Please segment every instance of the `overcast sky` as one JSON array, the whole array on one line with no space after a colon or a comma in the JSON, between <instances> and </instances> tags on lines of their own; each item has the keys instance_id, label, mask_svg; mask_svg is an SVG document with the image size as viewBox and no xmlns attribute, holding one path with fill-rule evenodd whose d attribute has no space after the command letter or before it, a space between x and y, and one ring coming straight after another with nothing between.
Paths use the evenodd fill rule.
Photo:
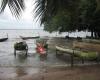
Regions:
<instances>
[{"instance_id":1,"label":"overcast sky","mask_svg":"<svg viewBox=\"0 0 100 80\"><path fill-rule=\"evenodd\" d=\"M0 14L0 29L42 29L42 27L40 27L39 22L35 23L37 22L33 21L33 17L31 16L33 16L32 11L33 9L31 8L34 8L33 2L34 4L33 0L25 0L25 3L27 3L26 6L26 8L23 14L22 15L22 16L20 20L16 20L12 15L8 7L7 6L4 12L5 13Z\"/></svg>"}]
</instances>

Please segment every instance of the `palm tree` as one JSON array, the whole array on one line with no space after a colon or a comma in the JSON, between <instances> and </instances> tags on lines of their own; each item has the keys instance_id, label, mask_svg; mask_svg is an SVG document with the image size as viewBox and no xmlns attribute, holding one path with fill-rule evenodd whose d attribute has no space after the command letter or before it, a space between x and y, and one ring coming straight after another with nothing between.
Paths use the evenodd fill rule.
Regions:
<instances>
[{"instance_id":1,"label":"palm tree","mask_svg":"<svg viewBox=\"0 0 100 80\"><path fill-rule=\"evenodd\" d=\"M73 8L76 6L76 3L74 3L80 1L78 0L36 0L36 9L35 7L36 18L37 16L39 20L40 18L41 23L44 23L48 21L49 20L60 11L64 10L65 9L70 9L68 10L72 9L72 8L71 8L73 4L73 2L75 6L73 6ZM73 11L75 9L71 10Z\"/></svg>"},{"instance_id":2,"label":"palm tree","mask_svg":"<svg viewBox=\"0 0 100 80\"><path fill-rule=\"evenodd\" d=\"M74 8L73 3L80 1L81 0L35 0L36 2L35 1L36 7L34 11L36 13L36 17L37 17L42 21L40 22L44 22L48 19L47 18L53 17L57 12L63 8L66 9L67 8L71 9L68 7L72 7L73 6ZM22 12L25 8L24 0L1 0L0 14L1 13L2 13L7 5L8 5L13 15L17 17L21 15ZM96 0L97 2L100 0Z\"/></svg>"},{"instance_id":3,"label":"palm tree","mask_svg":"<svg viewBox=\"0 0 100 80\"><path fill-rule=\"evenodd\" d=\"M35 0L36 7L35 10L33 10L36 15L35 17L42 22L40 23L42 24L49 21L50 19L56 15L59 11L64 11L62 10L67 9L71 14L72 12L72 16L73 15L78 14L76 13L74 14L74 13L77 8L79 1L82 1L80 0ZM2 0L1 3L0 12L1 14L4 10L6 6L9 6L10 9L12 14L16 17L19 18L20 17L22 12L25 8L24 0ZM100 0L96 0L97 2Z\"/></svg>"},{"instance_id":4,"label":"palm tree","mask_svg":"<svg viewBox=\"0 0 100 80\"><path fill-rule=\"evenodd\" d=\"M41 23L44 23L45 21L49 21L47 20L51 18L51 16L52 16L56 13L59 7L59 2L62 0L36 0L36 7L34 13L35 11L36 15L35 17L39 17L37 18L40 19Z\"/></svg>"},{"instance_id":5,"label":"palm tree","mask_svg":"<svg viewBox=\"0 0 100 80\"><path fill-rule=\"evenodd\" d=\"M0 13L2 13L6 7L7 6L9 6L9 10L10 9L12 14L17 18L19 18L19 17L24 9L25 9L24 0L2 0L1 2Z\"/></svg>"}]
</instances>

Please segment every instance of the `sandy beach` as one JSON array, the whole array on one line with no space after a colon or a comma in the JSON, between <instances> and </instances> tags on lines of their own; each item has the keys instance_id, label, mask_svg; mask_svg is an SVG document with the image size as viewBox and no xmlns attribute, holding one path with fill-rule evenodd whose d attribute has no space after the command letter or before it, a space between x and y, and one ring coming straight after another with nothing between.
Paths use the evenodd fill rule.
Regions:
<instances>
[{"instance_id":1,"label":"sandy beach","mask_svg":"<svg viewBox=\"0 0 100 80\"><path fill-rule=\"evenodd\" d=\"M24 73L19 71L19 77L18 75L15 77L14 78L15 73L10 71L12 70L10 69L14 69L12 68L0 68L0 80L100 80L100 76L99 78L100 72L100 65L92 65L90 66L81 66L81 67L79 66L71 68L72 67L55 67L41 68L40 70L35 72L36 71L32 70L36 73L31 73L33 72L31 71L32 72ZM33 70L31 69L33 68L29 68L27 69Z\"/></svg>"}]
</instances>

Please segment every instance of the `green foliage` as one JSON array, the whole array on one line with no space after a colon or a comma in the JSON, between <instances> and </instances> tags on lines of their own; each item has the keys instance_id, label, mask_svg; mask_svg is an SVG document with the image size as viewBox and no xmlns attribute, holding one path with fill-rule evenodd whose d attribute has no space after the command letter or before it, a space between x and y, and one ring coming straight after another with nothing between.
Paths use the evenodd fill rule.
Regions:
<instances>
[{"instance_id":1,"label":"green foliage","mask_svg":"<svg viewBox=\"0 0 100 80\"><path fill-rule=\"evenodd\" d=\"M72 27L67 27L70 26L70 17L69 13L65 11L62 11L60 12L56 15L48 22L47 21L44 25L44 29L51 32L54 31L59 31L57 30L61 31L64 30L62 31L66 30L64 31L70 31L68 30Z\"/></svg>"},{"instance_id":2,"label":"green foliage","mask_svg":"<svg viewBox=\"0 0 100 80\"><path fill-rule=\"evenodd\" d=\"M74 31L76 30L76 26L73 25L76 25L78 19L76 19L77 15L77 9L74 8L79 6L79 2L78 1L80 0L76 0L72 1L67 0L68 4L67 2L67 6L65 3L59 3L63 5L64 6L58 6L60 7L59 10L57 10L55 15L51 18L49 18L46 22L45 20L44 26L44 30L46 30L50 32L55 31L63 32L66 31L71 31L69 32Z\"/></svg>"},{"instance_id":3,"label":"green foliage","mask_svg":"<svg viewBox=\"0 0 100 80\"><path fill-rule=\"evenodd\" d=\"M27 46L27 44L22 43L24 42L18 42L20 43L16 43L14 46L15 49L18 50L25 50Z\"/></svg>"},{"instance_id":4,"label":"green foliage","mask_svg":"<svg viewBox=\"0 0 100 80\"><path fill-rule=\"evenodd\" d=\"M96 0L73 0L75 1L71 0L72 1L67 0L67 4L66 6L64 2L64 4L62 3L58 4L59 8L56 8L56 14L50 17L51 18L45 17L47 18L48 18L48 19L44 21L44 29L50 32L57 31L58 31L62 32L67 31L69 32L77 30L79 31L86 30L93 32L97 32L97 30L100 30L99 27L99 20L100 16L99 18L100 15L95 15L98 13L97 10L97 4ZM63 4L63 6L60 5Z\"/></svg>"},{"instance_id":5,"label":"green foliage","mask_svg":"<svg viewBox=\"0 0 100 80\"><path fill-rule=\"evenodd\" d=\"M96 10L96 7L97 5L95 0L87 0L89 1L85 0L81 0L79 8L78 12L79 10L79 20L78 24L79 22L78 29L79 30L90 30L91 26L90 26L93 21L93 17Z\"/></svg>"}]
</instances>

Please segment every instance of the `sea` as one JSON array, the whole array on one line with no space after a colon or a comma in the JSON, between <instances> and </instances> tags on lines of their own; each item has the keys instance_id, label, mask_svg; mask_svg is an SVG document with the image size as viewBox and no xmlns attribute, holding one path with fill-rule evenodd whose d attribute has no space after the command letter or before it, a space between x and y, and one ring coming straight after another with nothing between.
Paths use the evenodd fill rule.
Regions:
<instances>
[{"instance_id":1,"label":"sea","mask_svg":"<svg viewBox=\"0 0 100 80\"><path fill-rule=\"evenodd\" d=\"M24 52L19 52L18 50L17 55L17 57L14 56L14 44L17 42L19 42L23 40L19 37L22 36L27 37L31 36L30 37L34 36L47 37L45 36L52 37L65 37L67 35L75 37L76 35L76 37L79 36L84 37L90 34L86 32L82 32L78 33L79 32L72 33L68 33L66 32L58 34L60 33L58 32L56 32L50 33L46 31L38 29L26 29L28 30L22 29L14 29L10 30L11 29L7 30L0 30L0 38L4 38L7 37L8 34L8 40L4 42L0 42L0 66L9 66L7 67L12 66L12 67L19 66L27 66L36 67L40 67L40 64L41 62L48 65L61 64L66 64L66 62L64 62L55 57L55 56L55 52L49 52L50 54L49 53L46 59L41 59L38 54L37 54L35 49L36 47L36 39L34 39L26 40L26 42L28 45L28 56L26 57L24 56ZM52 54L50 53L54 53L54 54Z\"/></svg>"},{"instance_id":2,"label":"sea","mask_svg":"<svg viewBox=\"0 0 100 80\"><path fill-rule=\"evenodd\" d=\"M67 59L66 56L62 58L56 56L56 52L51 50L48 50L47 56L42 57L37 53L36 52L36 40L38 39L33 39L25 40L28 46L28 54L26 57L25 52L21 51L17 51L16 56L15 58L14 53L14 44L17 42L23 41L20 37L20 36L29 37L36 36L40 36L41 38L44 37L51 37L49 38L56 37L66 37L64 36L68 35L72 37L85 37L90 33L84 32L79 32L81 33L77 32L71 33L66 32L62 33L56 32L50 33L46 31L37 29L26 29L28 30L22 29L9 29L5 30L0 30L0 38L4 38L8 36L8 40L3 42L0 42L0 80L5 80L5 78L9 78L9 80L10 80L10 78L18 77L23 76L28 74L32 74L43 71L47 68L45 67L62 66L67 66L69 65L70 67L70 61L67 61L71 59L65 60Z\"/></svg>"}]
</instances>

